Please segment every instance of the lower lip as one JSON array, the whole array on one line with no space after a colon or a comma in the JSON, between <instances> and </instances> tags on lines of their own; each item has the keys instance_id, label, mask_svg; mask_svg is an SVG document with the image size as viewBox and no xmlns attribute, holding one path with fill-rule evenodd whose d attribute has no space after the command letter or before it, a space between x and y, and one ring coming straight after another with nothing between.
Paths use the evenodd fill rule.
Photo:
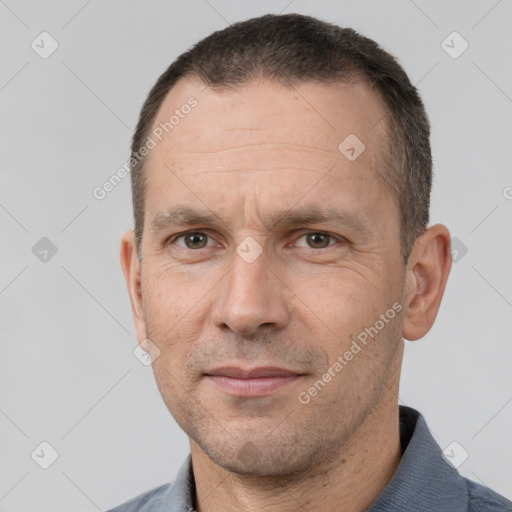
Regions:
<instances>
[{"instance_id":1,"label":"lower lip","mask_svg":"<svg viewBox=\"0 0 512 512\"><path fill-rule=\"evenodd\" d=\"M249 397L264 396L268 395L282 387L298 380L302 375L295 375L284 376L266 377L243 379L217 375L206 376L218 386L225 391L236 396L245 396Z\"/></svg>"}]
</instances>

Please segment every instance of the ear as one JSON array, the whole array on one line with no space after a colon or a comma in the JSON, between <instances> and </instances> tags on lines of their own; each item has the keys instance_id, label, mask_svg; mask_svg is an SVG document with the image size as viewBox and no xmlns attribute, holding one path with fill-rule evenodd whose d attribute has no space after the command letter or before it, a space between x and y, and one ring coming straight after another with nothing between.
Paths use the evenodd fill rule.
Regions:
<instances>
[{"instance_id":1,"label":"ear","mask_svg":"<svg viewBox=\"0 0 512 512\"><path fill-rule=\"evenodd\" d=\"M141 274L141 263L138 257L134 230L129 230L122 234L120 248L120 262L127 286L131 304L132 313L137 333L137 338L142 348L147 351L145 345L147 337L142 305Z\"/></svg>"},{"instance_id":2,"label":"ear","mask_svg":"<svg viewBox=\"0 0 512 512\"><path fill-rule=\"evenodd\" d=\"M437 224L428 228L416 241L413 247L407 263L406 278L406 288L403 329L402 334L404 338L412 341L423 337L431 328L436 318L452 263L451 256L450 233L444 225Z\"/></svg>"}]
</instances>

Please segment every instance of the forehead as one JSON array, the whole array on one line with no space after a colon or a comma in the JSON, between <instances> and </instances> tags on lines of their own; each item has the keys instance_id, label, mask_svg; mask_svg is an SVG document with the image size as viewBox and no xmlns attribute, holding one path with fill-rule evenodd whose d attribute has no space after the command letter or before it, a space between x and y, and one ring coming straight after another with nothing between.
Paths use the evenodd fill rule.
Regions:
<instances>
[{"instance_id":1,"label":"forehead","mask_svg":"<svg viewBox=\"0 0 512 512\"><path fill-rule=\"evenodd\" d=\"M216 89L206 86L196 78L187 78L179 81L164 99L153 124L153 130L163 127L164 131L161 146L183 152L219 151L235 148L234 144L239 140L244 146L247 140L255 144L269 142L273 143L298 144L339 155L338 145L350 135L356 135L365 145L365 158L375 160L386 141L385 126L385 109L377 95L365 84L358 82L329 84L309 82L287 87L274 82L258 80L234 88ZM197 103L192 109L186 105L192 101Z\"/></svg>"},{"instance_id":2,"label":"forehead","mask_svg":"<svg viewBox=\"0 0 512 512\"><path fill-rule=\"evenodd\" d=\"M353 208L358 201L373 202L367 208L376 210L384 195L381 190L386 186L381 161L382 150L387 147L385 128L385 110L375 93L363 84L334 84L304 83L288 87L273 82L255 81L236 88L219 90L208 87L196 79L182 79L167 95L153 123L152 134L161 133L156 146L146 158L146 211L149 218L176 202L183 203L184 198L198 204L214 204L216 211L226 209L226 215L232 215L227 206L246 208L248 200L254 202L256 210L271 209L278 203L290 207L307 191L314 187L319 197L330 197L333 201L341 199ZM319 185L315 185L323 176L328 176ZM238 193L226 195L228 188ZM344 195L335 197L342 188ZM224 201L219 200L220 191L224 196Z\"/></svg>"}]
</instances>

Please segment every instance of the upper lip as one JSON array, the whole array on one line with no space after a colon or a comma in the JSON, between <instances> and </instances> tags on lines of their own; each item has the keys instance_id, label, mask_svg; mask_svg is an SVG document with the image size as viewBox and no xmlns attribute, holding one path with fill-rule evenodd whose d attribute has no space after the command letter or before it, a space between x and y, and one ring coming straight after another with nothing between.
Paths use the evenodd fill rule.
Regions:
<instances>
[{"instance_id":1,"label":"upper lip","mask_svg":"<svg viewBox=\"0 0 512 512\"><path fill-rule=\"evenodd\" d=\"M301 375L304 373L277 367L259 367L251 369L244 369L239 367L229 366L225 366L223 367L216 368L210 371L206 372L206 376L224 376L234 378L244 379L268 377L281 377L297 375Z\"/></svg>"}]
</instances>

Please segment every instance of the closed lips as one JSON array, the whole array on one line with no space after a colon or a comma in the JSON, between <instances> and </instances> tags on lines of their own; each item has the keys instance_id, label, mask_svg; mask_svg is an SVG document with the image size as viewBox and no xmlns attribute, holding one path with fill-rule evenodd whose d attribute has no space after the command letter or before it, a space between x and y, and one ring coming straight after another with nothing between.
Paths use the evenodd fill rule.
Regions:
<instances>
[{"instance_id":1,"label":"closed lips","mask_svg":"<svg viewBox=\"0 0 512 512\"><path fill-rule=\"evenodd\" d=\"M236 367L222 367L213 370L206 373L207 376L221 376L240 379L271 378L269 377L290 377L304 374L302 373L281 368L271 367L262 367L246 370Z\"/></svg>"}]
</instances>

